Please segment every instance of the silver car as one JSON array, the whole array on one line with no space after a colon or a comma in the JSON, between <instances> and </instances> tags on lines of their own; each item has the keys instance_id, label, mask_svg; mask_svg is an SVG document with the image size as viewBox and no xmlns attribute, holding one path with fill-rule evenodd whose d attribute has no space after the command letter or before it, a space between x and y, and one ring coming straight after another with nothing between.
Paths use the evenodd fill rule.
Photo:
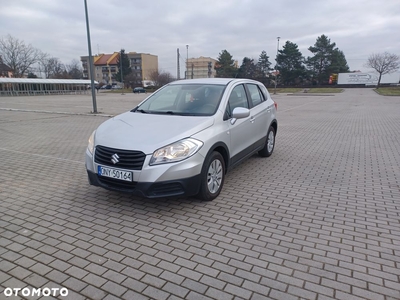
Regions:
<instances>
[{"instance_id":1,"label":"silver car","mask_svg":"<svg viewBox=\"0 0 400 300\"><path fill-rule=\"evenodd\" d=\"M91 135L86 153L86 167L90 184L111 190L127 192L149 198L179 196L197 196L201 199L209 201L215 199L220 193L224 183L226 172L256 152L265 157L270 156L274 149L277 130L277 104L273 101L264 85L259 82L245 79L209 78L175 81L163 87L148 97L133 109L104 122Z\"/></svg>"}]
</instances>

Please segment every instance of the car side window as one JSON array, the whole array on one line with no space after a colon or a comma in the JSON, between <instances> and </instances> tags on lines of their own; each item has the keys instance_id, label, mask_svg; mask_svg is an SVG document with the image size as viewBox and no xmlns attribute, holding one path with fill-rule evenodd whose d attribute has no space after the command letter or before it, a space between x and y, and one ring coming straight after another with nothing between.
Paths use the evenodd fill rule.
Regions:
<instances>
[{"instance_id":1,"label":"car side window","mask_svg":"<svg viewBox=\"0 0 400 300\"><path fill-rule=\"evenodd\" d=\"M266 100L262 92L259 87L255 84L247 84L248 89L253 106L256 106Z\"/></svg>"},{"instance_id":2,"label":"car side window","mask_svg":"<svg viewBox=\"0 0 400 300\"><path fill-rule=\"evenodd\" d=\"M231 119L234 108L239 107L249 108L249 106L247 98L244 87L243 85L237 85L232 91L229 98L228 103L226 110L226 113L229 119L230 117Z\"/></svg>"}]
</instances>

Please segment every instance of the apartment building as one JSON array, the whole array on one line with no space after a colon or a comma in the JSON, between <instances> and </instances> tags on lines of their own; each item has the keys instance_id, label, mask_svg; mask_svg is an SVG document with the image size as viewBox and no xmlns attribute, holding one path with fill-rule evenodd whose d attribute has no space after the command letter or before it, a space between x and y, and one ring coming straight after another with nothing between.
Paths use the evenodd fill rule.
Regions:
<instances>
[{"instance_id":1,"label":"apartment building","mask_svg":"<svg viewBox=\"0 0 400 300\"><path fill-rule=\"evenodd\" d=\"M185 78L188 79L205 78L214 78L216 74L214 67L217 60L214 59L209 57L202 57L202 56L198 58L189 58L186 63Z\"/></svg>"},{"instance_id":2,"label":"apartment building","mask_svg":"<svg viewBox=\"0 0 400 300\"><path fill-rule=\"evenodd\" d=\"M130 65L132 70L132 76L134 79L134 86L142 86L144 81L152 81L151 75L153 72L158 70L158 56L149 54L132 52L128 52L127 55L130 61Z\"/></svg>"},{"instance_id":3,"label":"apartment building","mask_svg":"<svg viewBox=\"0 0 400 300\"><path fill-rule=\"evenodd\" d=\"M132 72L128 81L132 81L132 85L137 86L142 86L144 80L150 80L151 74L153 71L158 70L158 56L144 53L128 52L130 53L126 53L129 59ZM120 66L118 64L119 52L115 52L112 54L101 54L93 56L94 78L97 81L101 83L108 84L116 83L114 76L118 71ZM88 56L81 56L81 60L83 69L83 79L90 79L89 58Z\"/></svg>"}]
</instances>

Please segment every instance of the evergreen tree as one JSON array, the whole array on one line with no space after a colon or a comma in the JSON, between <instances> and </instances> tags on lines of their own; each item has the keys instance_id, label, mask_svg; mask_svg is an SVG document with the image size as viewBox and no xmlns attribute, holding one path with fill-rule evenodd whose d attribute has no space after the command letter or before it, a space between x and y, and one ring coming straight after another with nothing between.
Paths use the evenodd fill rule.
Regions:
<instances>
[{"instance_id":1,"label":"evergreen tree","mask_svg":"<svg viewBox=\"0 0 400 300\"><path fill-rule=\"evenodd\" d=\"M237 77L240 78L255 79L260 76L257 68L257 66L254 62L254 60L247 57L244 57L243 61L238 71L238 73Z\"/></svg>"},{"instance_id":2,"label":"evergreen tree","mask_svg":"<svg viewBox=\"0 0 400 300\"><path fill-rule=\"evenodd\" d=\"M131 73L132 71L130 67L130 62L128 57L124 49L121 49L119 56L117 59L117 63L118 71L115 75L114 78L116 81L121 82L121 57L122 59L122 79L125 80L125 77Z\"/></svg>"},{"instance_id":3,"label":"evergreen tree","mask_svg":"<svg viewBox=\"0 0 400 300\"><path fill-rule=\"evenodd\" d=\"M219 55L217 62L214 67L216 71L216 77L231 78L236 77L238 70L236 66L232 56L227 50L223 50Z\"/></svg>"},{"instance_id":4,"label":"evergreen tree","mask_svg":"<svg viewBox=\"0 0 400 300\"><path fill-rule=\"evenodd\" d=\"M334 49L334 50L331 57L331 64L329 68L329 72L332 73L338 73L349 72L349 67L347 63L347 61L344 54L341 50L337 49Z\"/></svg>"},{"instance_id":5,"label":"evergreen tree","mask_svg":"<svg viewBox=\"0 0 400 300\"><path fill-rule=\"evenodd\" d=\"M307 58L307 64L312 75L315 79L315 81L319 84L327 83L332 72L346 71L349 69L344 55L342 51L337 48L335 43L331 43L330 39L324 35L318 37L314 46L311 46L307 49L315 55Z\"/></svg>"},{"instance_id":6,"label":"evergreen tree","mask_svg":"<svg viewBox=\"0 0 400 300\"><path fill-rule=\"evenodd\" d=\"M276 68L280 71L281 82L286 85L291 85L298 84L306 78L306 70L304 64L304 58L298 48L297 44L287 41L283 47L283 49L278 51L277 62L278 67Z\"/></svg>"},{"instance_id":7,"label":"evergreen tree","mask_svg":"<svg viewBox=\"0 0 400 300\"><path fill-rule=\"evenodd\" d=\"M258 63L257 61L258 76L256 79L265 84L267 83L268 79L268 75L270 70L272 70L270 66L271 66L271 62L269 61L269 57L266 52L266 51L263 50L260 55L259 58Z\"/></svg>"}]
</instances>

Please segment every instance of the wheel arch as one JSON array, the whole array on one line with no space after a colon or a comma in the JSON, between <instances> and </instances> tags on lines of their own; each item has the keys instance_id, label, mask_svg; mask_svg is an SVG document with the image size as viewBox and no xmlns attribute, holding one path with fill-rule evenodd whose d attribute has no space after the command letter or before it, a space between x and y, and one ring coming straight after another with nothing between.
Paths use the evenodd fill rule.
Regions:
<instances>
[{"instance_id":1,"label":"wheel arch","mask_svg":"<svg viewBox=\"0 0 400 300\"><path fill-rule=\"evenodd\" d=\"M278 126L277 121L275 118L271 123L271 124L269 125L273 127L275 131L275 136L277 134L277 130Z\"/></svg>"},{"instance_id":2,"label":"wheel arch","mask_svg":"<svg viewBox=\"0 0 400 300\"><path fill-rule=\"evenodd\" d=\"M206 156L207 157L213 152L215 151L220 153L222 156L224 160L225 166L225 173L227 173L229 166L230 161L230 157L229 150L226 144L222 142L218 142L211 147L210 148Z\"/></svg>"}]
</instances>

